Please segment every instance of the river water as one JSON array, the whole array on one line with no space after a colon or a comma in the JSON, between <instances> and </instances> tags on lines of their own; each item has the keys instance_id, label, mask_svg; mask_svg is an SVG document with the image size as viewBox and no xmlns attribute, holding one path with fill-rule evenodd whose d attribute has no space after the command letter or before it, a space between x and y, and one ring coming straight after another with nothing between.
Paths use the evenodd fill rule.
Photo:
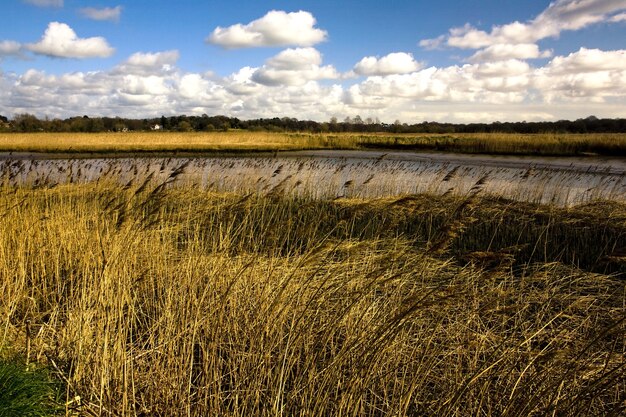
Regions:
<instances>
[{"instance_id":1,"label":"river water","mask_svg":"<svg viewBox=\"0 0 626 417\"><path fill-rule=\"evenodd\" d=\"M601 200L626 201L626 163L625 159L593 157L571 158L495 156L434 153L359 151L304 151L240 156L162 157L119 157L75 158L23 153L0 153L0 173L12 183L51 184L98 181L108 177L126 184L134 178L141 179L152 173L156 180L165 180L176 168L185 167L176 180L177 184L190 183L215 190L243 193L255 192L264 193L277 191L309 195L315 198L364 197L379 197L421 193L490 194L521 201L545 203L567 206Z\"/></svg>"}]
</instances>

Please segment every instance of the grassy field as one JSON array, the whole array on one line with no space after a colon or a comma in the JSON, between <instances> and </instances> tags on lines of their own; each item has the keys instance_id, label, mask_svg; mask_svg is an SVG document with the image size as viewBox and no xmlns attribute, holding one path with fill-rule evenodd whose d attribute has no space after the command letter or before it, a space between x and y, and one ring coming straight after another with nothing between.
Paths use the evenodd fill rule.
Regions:
<instances>
[{"instance_id":1,"label":"grassy field","mask_svg":"<svg viewBox=\"0 0 626 417\"><path fill-rule=\"evenodd\" d=\"M197 153L214 152L245 152L326 149L389 149L460 152L465 153L580 156L592 154L612 156L626 156L626 134L542 134L536 135L506 134L351 134L268 133L264 132L230 131L228 132L195 133L161 132L98 133L91 134L77 133L0 133L0 152L87 153L114 153L177 152Z\"/></svg>"},{"instance_id":2,"label":"grassy field","mask_svg":"<svg viewBox=\"0 0 626 417\"><path fill-rule=\"evenodd\" d=\"M192 187L170 187L181 171L174 170L164 183L140 176L122 188L117 181L54 186L12 185L5 179L0 191L0 344L3 354L20 355L28 362L47 366L65 386L62 393L67 414L152 416L386 416L423 415L444 416L619 415L626 410L626 339L625 334L626 204L600 202L566 209L480 197L480 184L466 196L407 195L393 198L316 200L296 196L279 187L257 194L217 193Z\"/></svg>"}]
</instances>

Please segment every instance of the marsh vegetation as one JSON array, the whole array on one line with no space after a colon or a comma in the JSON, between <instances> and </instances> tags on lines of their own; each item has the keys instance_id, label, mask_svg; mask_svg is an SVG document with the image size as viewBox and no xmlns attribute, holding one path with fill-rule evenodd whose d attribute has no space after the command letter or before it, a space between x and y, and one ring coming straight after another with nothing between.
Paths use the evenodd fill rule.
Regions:
<instances>
[{"instance_id":1,"label":"marsh vegetation","mask_svg":"<svg viewBox=\"0 0 626 417\"><path fill-rule=\"evenodd\" d=\"M397 133L311 133L304 132L278 133L233 130L222 132L173 132L81 133L0 133L0 152L36 152L69 154L95 153L106 154L121 154L170 153L175 152L191 154L223 152L236 153L246 152L327 149L357 150L362 149L381 149L439 151L486 154L574 156L589 155L626 156L626 135L622 133L598 133L588 134L554 133L523 134L517 133L448 133L444 134L424 133L401 134Z\"/></svg>"},{"instance_id":2,"label":"marsh vegetation","mask_svg":"<svg viewBox=\"0 0 626 417\"><path fill-rule=\"evenodd\" d=\"M64 386L66 412L90 415L225 415L229 416L422 415L444 416L621 415L626 407L626 340L625 336L626 204L615 201L594 201L569 207L516 201L483 194L486 181L476 180L466 192L437 195L428 192L369 198L356 193L324 198L296 192L297 183L284 182L285 172L269 173L281 178L275 185L248 192L201 187L185 180L191 161L171 165L114 170L93 180L56 182L38 175L28 176L32 166L4 164L0 197L0 288L1 346L53 370ZM14 173L27 174L16 183Z\"/></svg>"}]
</instances>

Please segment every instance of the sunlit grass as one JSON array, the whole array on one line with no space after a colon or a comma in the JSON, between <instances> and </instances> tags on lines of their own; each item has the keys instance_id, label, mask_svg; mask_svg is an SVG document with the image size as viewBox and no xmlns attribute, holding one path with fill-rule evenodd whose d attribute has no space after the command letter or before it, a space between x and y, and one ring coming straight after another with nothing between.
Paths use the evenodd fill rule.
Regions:
<instances>
[{"instance_id":1,"label":"sunlit grass","mask_svg":"<svg viewBox=\"0 0 626 417\"><path fill-rule=\"evenodd\" d=\"M0 151L63 153L81 153L187 152L191 153L225 151L237 152L276 151L314 149L365 149L370 148L447 151L472 153L550 155L583 155L594 154L618 156L626 154L626 135L622 134L502 134L358 134L354 133L332 134L252 132L245 131L203 133L193 132L139 132L117 133L0 133Z\"/></svg>"},{"instance_id":2,"label":"sunlit grass","mask_svg":"<svg viewBox=\"0 0 626 417\"><path fill-rule=\"evenodd\" d=\"M466 196L411 195L380 199L313 200L278 187L255 194L224 193L184 186L170 187L182 173L174 169L164 181L139 175L123 187L114 177L94 183L55 185L14 185L5 180L0 191L0 343L58 371L66 382L69 398L81 398L73 410L87 415L302 416L353 415L381 416L398 415L618 415L624 410L626 357L623 281L626 205L606 202L566 209L480 197L480 184Z\"/></svg>"}]
</instances>

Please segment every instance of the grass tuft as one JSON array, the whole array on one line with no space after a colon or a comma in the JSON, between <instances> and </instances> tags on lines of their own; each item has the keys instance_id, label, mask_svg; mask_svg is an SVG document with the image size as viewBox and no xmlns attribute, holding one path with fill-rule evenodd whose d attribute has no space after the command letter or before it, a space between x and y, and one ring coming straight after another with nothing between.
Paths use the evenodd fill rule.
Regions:
<instances>
[{"instance_id":1,"label":"grass tuft","mask_svg":"<svg viewBox=\"0 0 626 417\"><path fill-rule=\"evenodd\" d=\"M46 371L41 369L36 369L13 360L0 359L0 417L49 417L60 415L63 409L58 402L58 383L54 382Z\"/></svg>"}]
</instances>

